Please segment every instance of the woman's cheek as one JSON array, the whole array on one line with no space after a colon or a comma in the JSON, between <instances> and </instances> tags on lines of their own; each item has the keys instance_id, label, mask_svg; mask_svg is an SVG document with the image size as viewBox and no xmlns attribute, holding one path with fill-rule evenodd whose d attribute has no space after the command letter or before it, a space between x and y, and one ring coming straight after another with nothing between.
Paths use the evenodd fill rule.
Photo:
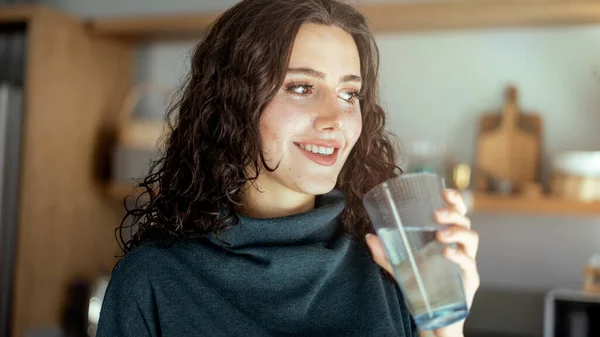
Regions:
<instances>
[{"instance_id":1,"label":"woman's cheek","mask_svg":"<svg viewBox=\"0 0 600 337\"><path fill-rule=\"evenodd\" d=\"M362 117L359 111L358 113L354 113L348 116L346 122L347 136L346 134L347 139L351 141L353 146L355 144L359 137L362 131Z\"/></svg>"}]
</instances>

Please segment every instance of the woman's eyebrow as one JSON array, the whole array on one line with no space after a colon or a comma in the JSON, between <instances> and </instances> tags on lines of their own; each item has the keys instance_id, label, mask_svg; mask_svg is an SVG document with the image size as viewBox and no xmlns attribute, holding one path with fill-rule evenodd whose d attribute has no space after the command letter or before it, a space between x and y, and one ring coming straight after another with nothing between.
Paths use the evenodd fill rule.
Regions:
<instances>
[{"instance_id":1,"label":"woman's eyebrow","mask_svg":"<svg viewBox=\"0 0 600 337\"><path fill-rule=\"evenodd\" d=\"M356 82L361 83L362 81L361 77L357 75L346 75L342 77L341 82Z\"/></svg>"},{"instance_id":2,"label":"woman's eyebrow","mask_svg":"<svg viewBox=\"0 0 600 337\"><path fill-rule=\"evenodd\" d=\"M320 79L326 79L326 74L320 71L310 68L300 67L302 68L288 68L288 74L299 74L308 76ZM355 75L345 75L341 77L341 82L362 82L361 76Z\"/></svg>"},{"instance_id":3,"label":"woman's eyebrow","mask_svg":"<svg viewBox=\"0 0 600 337\"><path fill-rule=\"evenodd\" d=\"M307 68L301 67L303 68L288 68L288 74L299 74L317 78L320 79L325 79L326 77L325 73L316 70L311 68Z\"/></svg>"}]
</instances>

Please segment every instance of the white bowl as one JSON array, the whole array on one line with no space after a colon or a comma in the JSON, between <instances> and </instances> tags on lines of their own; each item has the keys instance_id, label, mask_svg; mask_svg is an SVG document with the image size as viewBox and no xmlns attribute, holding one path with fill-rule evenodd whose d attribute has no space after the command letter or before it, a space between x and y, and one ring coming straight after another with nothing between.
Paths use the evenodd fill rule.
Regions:
<instances>
[{"instance_id":1,"label":"white bowl","mask_svg":"<svg viewBox=\"0 0 600 337\"><path fill-rule=\"evenodd\" d=\"M565 152L556 155L553 161L553 170L566 174L571 175L585 177L600 177L600 151L571 151Z\"/></svg>"}]
</instances>

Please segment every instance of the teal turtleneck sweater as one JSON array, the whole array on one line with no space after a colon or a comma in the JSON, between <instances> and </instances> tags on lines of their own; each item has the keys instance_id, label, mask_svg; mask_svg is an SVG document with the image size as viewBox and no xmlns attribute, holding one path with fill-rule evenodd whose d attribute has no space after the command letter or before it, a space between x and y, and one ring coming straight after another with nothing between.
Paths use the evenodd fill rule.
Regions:
<instances>
[{"instance_id":1,"label":"teal turtleneck sweater","mask_svg":"<svg viewBox=\"0 0 600 337\"><path fill-rule=\"evenodd\" d=\"M239 225L221 232L220 237L229 244L222 243L211 235L201 239L180 241L166 248L156 244L149 244L136 248L119 262L113 273L103 303L97 337L125 337L244 336L382 336L417 337L418 332L397 286L382 277L377 266L367 253L345 235L339 235L340 215L345 206L344 194L336 190L318 198L315 209L302 214L270 219L254 219L241 216Z\"/></svg>"}]
</instances>

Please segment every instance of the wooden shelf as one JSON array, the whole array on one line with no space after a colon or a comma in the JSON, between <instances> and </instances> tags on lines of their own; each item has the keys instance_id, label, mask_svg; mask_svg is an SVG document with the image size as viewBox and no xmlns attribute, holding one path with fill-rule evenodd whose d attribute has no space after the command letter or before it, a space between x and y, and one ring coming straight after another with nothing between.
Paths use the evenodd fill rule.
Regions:
<instances>
[{"instance_id":1,"label":"wooden shelf","mask_svg":"<svg viewBox=\"0 0 600 337\"><path fill-rule=\"evenodd\" d=\"M200 37L206 30L212 21L216 19L221 13L219 12L205 13L189 14L135 17L127 18L128 17L106 18L92 20L88 22L89 27L94 35L115 38L122 38L140 41L159 40L182 40Z\"/></svg>"},{"instance_id":2,"label":"wooden shelf","mask_svg":"<svg viewBox=\"0 0 600 337\"><path fill-rule=\"evenodd\" d=\"M107 186L107 191L108 195L117 200L122 202L126 198L133 200L144 192L145 190L132 184L114 183Z\"/></svg>"},{"instance_id":3,"label":"wooden shelf","mask_svg":"<svg viewBox=\"0 0 600 337\"><path fill-rule=\"evenodd\" d=\"M144 191L140 188L139 188L132 184L115 183L107 186L107 191L110 196L122 202L124 198L136 197Z\"/></svg>"},{"instance_id":4,"label":"wooden shelf","mask_svg":"<svg viewBox=\"0 0 600 337\"><path fill-rule=\"evenodd\" d=\"M36 16L40 14L48 14L58 16L64 16L64 14L58 12L50 7L44 5L36 4L25 4L23 5L0 5L0 24L17 24L26 23Z\"/></svg>"},{"instance_id":5,"label":"wooden shelf","mask_svg":"<svg viewBox=\"0 0 600 337\"><path fill-rule=\"evenodd\" d=\"M475 212L495 212L536 214L540 215L547 214L558 214L582 216L596 216L600 217L600 202L592 203L588 203L565 200L553 197L540 197L542 198L512 196L508 197L498 196L481 193L475 193L473 197L473 207ZM136 197L143 191L131 185L121 184L114 184L108 187L110 195L120 201L127 197Z\"/></svg>"},{"instance_id":6,"label":"wooden shelf","mask_svg":"<svg viewBox=\"0 0 600 337\"><path fill-rule=\"evenodd\" d=\"M565 200L554 197L526 197L514 196L506 197L483 194L484 193L475 193L473 199L473 207L475 212L483 211L488 212L525 213L536 214L557 214L587 216L596 216L600 217L600 202L588 203Z\"/></svg>"},{"instance_id":7,"label":"wooden shelf","mask_svg":"<svg viewBox=\"0 0 600 337\"><path fill-rule=\"evenodd\" d=\"M374 31L378 33L471 28L502 27L600 23L600 1L537 1L533 2L521 1L472 1L456 1L444 3L406 3L366 4L358 7L369 20ZM209 12L192 14L149 16L96 18L88 22L89 27L93 33L102 36L142 41L166 39L186 39L200 36L221 12Z\"/></svg>"},{"instance_id":8,"label":"wooden shelf","mask_svg":"<svg viewBox=\"0 0 600 337\"><path fill-rule=\"evenodd\" d=\"M24 23L28 21L35 13L41 7L38 5L4 5L0 7L0 24L20 23Z\"/></svg>"}]
</instances>

